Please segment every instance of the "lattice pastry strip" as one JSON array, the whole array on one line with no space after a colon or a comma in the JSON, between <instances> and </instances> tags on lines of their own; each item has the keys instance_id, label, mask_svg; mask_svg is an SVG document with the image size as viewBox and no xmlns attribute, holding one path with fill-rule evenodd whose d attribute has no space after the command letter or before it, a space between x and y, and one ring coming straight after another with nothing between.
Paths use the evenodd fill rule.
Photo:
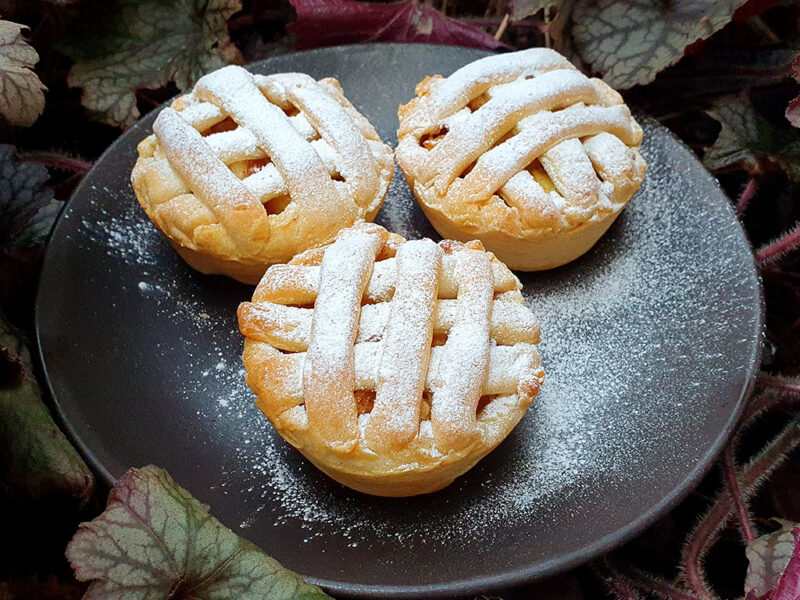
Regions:
<instances>
[{"instance_id":1,"label":"lattice pastry strip","mask_svg":"<svg viewBox=\"0 0 800 600\"><path fill-rule=\"evenodd\" d=\"M442 250L430 240L406 242L397 252L397 278L384 335L376 385L376 396L364 436L369 447L385 451L408 444L419 432L421 401L430 359L435 304L442 259Z\"/></svg>"},{"instance_id":2,"label":"lattice pastry strip","mask_svg":"<svg viewBox=\"0 0 800 600\"><path fill-rule=\"evenodd\" d=\"M154 134L139 145L140 156L131 178L142 206L191 265L205 272L221 272L255 284L267 265L286 261L304 249L329 242L338 230L361 218L373 219L385 195L394 168L390 149L381 143L375 131L344 97L335 79L317 81L300 73L254 76L240 67L231 66L202 77L190 95L180 97L155 120Z\"/></svg>"},{"instance_id":3,"label":"lattice pastry strip","mask_svg":"<svg viewBox=\"0 0 800 600\"><path fill-rule=\"evenodd\" d=\"M378 233L355 230L344 230L337 242L329 247L322 260L320 276L320 289L316 299L309 346L303 370L303 384L309 427L312 436L336 449L351 450L357 439L357 413L353 394L355 377L354 350L362 297L367 286L372 265L383 241Z\"/></svg>"},{"instance_id":4,"label":"lattice pastry strip","mask_svg":"<svg viewBox=\"0 0 800 600\"><path fill-rule=\"evenodd\" d=\"M167 159L173 167L184 173L183 180L189 189L195 190L196 197L203 199L204 206L215 215L226 229L238 248L243 247L246 253L252 244L268 242L270 232L268 219L259 201L224 164L218 161L198 132L185 124L177 112L165 108L154 126L156 134L170 139L171 143L163 147Z\"/></svg>"},{"instance_id":5,"label":"lattice pastry strip","mask_svg":"<svg viewBox=\"0 0 800 600\"><path fill-rule=\"evenodd\" d=\"M295 352L306 351L310 343L312 317L314 309L291 306L270 302L246 303L241 310L246 319L243 325L243 333L250 338L270 344L279 350ZM522 342L535 344L539 342L539 326L537 321L524 306L513 302L497 299L492 302L489 329L491 337L501 344L508 345ZM391 302L382 302L362 305L356 343L371 342L380 339L387 329L396 300L393 294ZM457 321L459 313L459 302L454 299L435 299L431 301L433 334L443 335L450 331Z\"/></svg>"},{"instance_id":6,"label":"lattice pastry strip","mask_svg":"<svg viewBox=\"0 0 800 600\"><path fill-rule=\"evenodd\" d=\"M417 97L399 109L400 123L397 156L399 164L428 218L441 235L463 240L478 239L514 269L535 270L557 266L582 254L602 235L640 185L646 166L638 151L643 132L618 94L599 79L589 79L553 50L538 48L482 59L461 68L448 78L430 77L417 86Z\"/></svg>"},{"instance_id":7,"label":"lattice pastry strip","mask_svg":"<svg viewBox=\"0 0 800 600\"><path fill-rule=\"evenodd\" d=\"M494 86L503 84L557 69L575 69L567 59L555 52L544 48L533 48L526 51L489 57L476 61L457 71L436 87L437 93L431 97L426 111L415 111L407 115L403 115L397 137L413 134L420 136ZM422 96L428 93L436 80L432 78L427 78L417 86L417 95Z\"/></svg>"},{"instance_id":8,"label":"lattice pastry strip","mask_svg":"<svg viewBox=\"0 0 800 600\"><path fill-rule=\"evenodd\" d=\"M307 356L307 352L284 353L266 344L261 344L251 353L259 357L260 367L253 370L247 379L259 397L259 404L266 413L275 415L278 420L287 410L303 405L305 401L303 374L303 368ZM520 381L531 377L531 365L536 363L538 352L535 344L517 343L513 345L491 345L489 351L489 364L486 378L481 389L481 397L514 395L520 389ZM384 348L383 342L361 342L354 346L355 390L376 390L379 384L379 369ZM434 346L430 350L428 371L424 381L424 392L430 392L436 384L435 376L439 373L444 353L444 346ZM384 440L391 439L390 429L380 429ZM404 429L408 427L404 420L397 419L398 423L405 423L399 428ZM380 449L382 445L369 443L370 448Z\"/></svg>"},{"instance_id":9,"label":"lattice pastry strip","mask_svg":"<svg viewBox=\"0 0 800 600\"><path fill-rule=\"evenodd\" d=\"M476 411L489 366L489 328L493 289L493 284L488 254L473 250L463 250L457 254L456 277L458 284L456 319L450 331L432 386L434 400L431 409L431 420L433 431L438 443L459 450L474 442L478 434L476 423Z\"/></svg>"},{"instance_id":10,"label":"lattice pastry strip","mask_svg":"<svg viewBox=\"0 0 800 600\"><path fill-rule=\"evenodd\" d=\"M542 376L536 344L539 340L539 325L524 305L516 278L478 244L434 243L429 240L406 242L375 225L361 224L342 232L333 245L303 253L287 264L269 268L250 301L239 308L240 329L246 337L244 358L250 384L258 396L259 405L281 434L329 475L358 490L385 495L409 495L441 488L498 444L518 421L537 392Z\"/></svg>"},{"instance_id":11,"label":"lattice pastry strip","mask_svg":"<svg viewBox=\"0 0 800 600\"><path fill-rule=\"evenodd\" d=\"M597 85L577 71L567 70L546 72L535 79L524 80L516 84L500 86L486 92L490 99L476 112L468 112L429 153L429 159L420 170L420 181L427 183L433 180L438 193L443 194L457 176L481 155L490 149L522 119L542 111L551 111L568 107L576 103L602 104L602 97Z\"/></svg>"},{"instance_id":12,"label":"lattice pastry strip","mask_svg":"<svg viewBox=\"0 0 800 600\"><path fill-rule=\"evenodd\" d=\"M254 294L254 302L270 301L285 304L303 305L314 302L319 287L320 267L313 264L295 264L295 261L302 261L310 257L315 258L313 251L306 255L295 258L291 265L276 265L271 268L271 277L262 280ZM396 258L390 257L375 264L364 298L370 302L388 301L392 297L397 275ZM456 259L452 254L443 256L441 276L439 283L439 299L451 299L456 297L458 283L455 275ZM492 266L495 289L499 292L506 292L516 290L519 284L516 278L500 262L492 261Z\"/></svg>"}]
</instances>

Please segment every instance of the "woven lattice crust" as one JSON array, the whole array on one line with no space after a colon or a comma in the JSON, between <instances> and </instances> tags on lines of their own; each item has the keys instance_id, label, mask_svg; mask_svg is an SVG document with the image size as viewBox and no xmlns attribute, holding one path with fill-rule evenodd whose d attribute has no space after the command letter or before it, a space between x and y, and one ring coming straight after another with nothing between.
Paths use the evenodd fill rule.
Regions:
<instances>
[{"instance_id":1,"label":"woven lattice crust","mask_svg":"<svg viewBox=\"0 0 800 600\"><path fill-rule=\"evenodd\" d=\"M258 396L257 403L281 435L331 477L362 492L391 496L405 496L439 490L472 466L508 435L536 396L543 377L538 350L539 324L523 302L518 279L479 243L406 241L376 225L363 223L341 232L333 245L305 252L286 264L269 268L250 301L239 306L239 326L246 338L244 356L248 382Z\"/></svg>"},{"instance_id":2,"label":"woven lattice crust","mask_svg":"<svg viewBox=\"0 0 800 600\"><path fill-rule=\"evenodd\" d=\"M132 172L132 183L141 206L192 267L207 273L221 273L249 283L256 283L268 265L285 262L304 249L331 242L338 231L359 219L373 219L386 194L393 170L392 153L365 118L348 102L335 78L316 81L304 74L253 75L241 67L229 66L201 78L191 93L178 98L158 115L151 135L139 144L139 158Z\"/></svg>"},{"instance_id":3,"label":"woven lattice crust","mask_svg":"<svg viewBox=\"0 0 800 600\"><path fill-rule=\"evenodd\" d=\"M561 55L543 47L485 58L465 66L447 78L429 76L416 87L416 97L399 109L397 161L427 216L442 236L463 240L479 239L512 269L533 270L557 266L582 254L602 235L641 184L647 166L639 153L642 131L617 93L600 80L587 78Z\"/></svg>"}]
</instances>

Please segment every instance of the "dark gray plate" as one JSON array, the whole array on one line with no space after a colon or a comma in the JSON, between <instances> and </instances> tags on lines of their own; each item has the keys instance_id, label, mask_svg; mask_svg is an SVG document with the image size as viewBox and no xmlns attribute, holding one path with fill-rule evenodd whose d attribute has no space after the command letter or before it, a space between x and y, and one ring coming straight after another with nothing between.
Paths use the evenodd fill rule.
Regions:
<instances>
[{"instance_id":1,"label":"dark gray plate","mask_svg":"<svg viewBox=\"0 0 800 600\"><path fill-rule=\"evenodd\" d=\"M555 271L521 276L529 305L543 322L542 354L548 377L536 403L507 441L466 475L438 494L409 499L383 499L357 494L325 478L276 435L254 405L243 378L235 308L252 290L222 277L203 276L187 267L140 211L128 181L137 142L151 131L152 113L113 144L79 186L56 228L46 255L36 314L40 348L51 390L67 427L92 464L111 482L128 468L153 463L165 468L228 525L286 565L335 593L387 596L472 593L531 580L566 569L627 540L680 500L706 469L728 435L756 369L761 327L760 286L748 244L723 192L690 151L656 123L646 120L642 152L650 165L644 185L609 233L583 258ZM371 45L324 49L278 57L253 65L254 72L304 71L316 77L336 75L352 101L374 124L383 138L394 145L397 106L412 97L415 84L427 74L449 72L485 54L474 50L416 45ZM434 235L398 171L378 222L410 238Z\"/></svg>"}]
</instances>

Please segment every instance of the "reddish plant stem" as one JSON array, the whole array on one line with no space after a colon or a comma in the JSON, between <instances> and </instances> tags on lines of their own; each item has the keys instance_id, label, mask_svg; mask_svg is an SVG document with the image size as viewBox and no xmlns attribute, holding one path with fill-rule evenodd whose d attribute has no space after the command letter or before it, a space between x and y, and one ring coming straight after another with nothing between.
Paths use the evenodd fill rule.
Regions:
<instances>
[{"instance_id":1,"label":"reddish plant stem","mask_svg":"<svg viewBox=\"0 0 800 600\"><path fill-rule=\"evenodd\" d=\"M800 403L800 380L772 375L763 372L757 377L756 386L763 392L752 396L743 416L740 420L739 429L748 426L751 420L762 413L783 406L791 406Z\"/></svg>"},{"instance_id":2,"label":"reddish plant stem","mask_svg":"<svg viewBox=\"0 0 800 600\"><path fill-rule=\"evenodd\" d=\"M699 600L697 596L674 586L660 579L642 571L619 562L606 559L603 564L607 574L604 579L611 586L616 583L614 591L619 595L618 591L623 591L630 598L637 598L634 592L637 590L663 598L671 600Z\"/></svg>"},{"instance_id":3,"label":"reddish plant stem","mask_svg":"<svg viewBox=\"0 0 800 600\"><path fill-rule=\"evenodd\" d=\"M694 531L687 540L682 553L681 562L684 579L695 594L703 600L710 600L714 594L707 588L702 574L704 557L734 512L733 499L723 490L709 510L700 520ZM763 481L785 460L788 453L800 444L800 416L786 427L766 446L764 450L741 469L739 480L744 490L745 497L752 495Z\"/></svg>"},{"instance_id":4,"label":"reddish plant stem","mask_svg":"<svg viewBox=\"0 0 800 600\"><path fill-rule=\"evenodd\" d=\"M800 223L797 223L792 229L772 243L759 250L756 255L756 261L759 265L763 265L779 259L785 254L800 247Z\"/></svg>"},{"instance_id":5,"label":"reddish plant stem","mask_svg":"<svg viewBox=\"0 0 800 600\"><path fill-rule=\"evenodd\" d=\"M625 585L618 581L611 578L606 578L606 584L610 590L618 600L638 600L634 592L626 587Z\"/></svg>"},{"instance_id":6,"label":"reddish plant stem","mask_svg":"<svg viewBox=\"0 0 800 600\"><path fill-rule=\"evenodd\" d=\"M756 538L750 514L745 500L742 496L736 474L733 453L733 448L734 439L727 444L723 452L722 463L722 467L730 494L734 502L739 519L741 529L745 543L748 543Z\"/></svg>"},{"instance_id":7,"label":"reddish plant stem","mask_svg":"<svg viewBox=\"0 0 800 600\"><path fill-rule=\"evenodd\" d=\"M789 407L800 404L800 394L795 393L795 395L790 394L762 393L752 399L746 408L738 426L739 430L746 428L752 421L755 418L761 414L781 407Z\"/></svg>"},{"instance_id":8,"label":"reddish plant stem","mask_svg":"<svg viewBox=\"0 0 800 600\"><path fill-rule=\"evenodd\" d=\"M619 600L638 600L637 595L637 589L631 586L623 575L615 572L609 564L608 558L602 558L591 564L592 571L596 577L602 581L610 592Z\"/></svg>"},{"instance_id":9,"label":"reddish plant stem","mask_svg":"<svg viewBox=\"0 0 800 600\"><path fill-rule=\"evenodd\" d=\"M53 152L36 151L34 152L28 152L21 155L24 160L29 160L38 162L50 169L67 172L85 174L91 169L93 163L80 159L67 156Z\"/></svg>"},{"instance_id":10,"label":"reddish plant stem","mask_svg":"<svg viewBox=\"0 0 800 600\"><path fill-rule=\"evenodd\" d=\"M613 595L619 600L638 600L637 596L636 589L631 587L627 582L623 581L621 577L617 577L612 574L607 574L601 577L601 578Z\"/></svg>"},{"instance_id":11,"label":"reddish plant stem","mask_svg":"<svg viewBox=\"0 0 800 600\"><path fill-rule=\"evenodd\" d=\"M736 201L736 208L737 214L741 217L746 210L750 202L754 196L757 188L757 184L755 179L751 177L745 187L743 191Z\"/></svg>"},{"instance_id":12,"label":"reddish plant stem","mask_svg":"<svg viewBox=\"0 0 800 600\"><path fill-rule=\"evenodd\" d=\"M757 377L757 385L774 389L779 392L800 396L800 383L784 378L762 373Z\"/></svg>"}]
</instances>

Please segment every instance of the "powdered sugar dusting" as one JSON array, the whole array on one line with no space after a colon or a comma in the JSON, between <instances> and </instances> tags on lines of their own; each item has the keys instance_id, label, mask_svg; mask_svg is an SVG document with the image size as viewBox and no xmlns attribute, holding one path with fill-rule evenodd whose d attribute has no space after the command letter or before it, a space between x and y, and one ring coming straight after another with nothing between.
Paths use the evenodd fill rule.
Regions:
<instances>
[{"instance_id":1,"label":"powdered sugar dusting","mask_svg":"<svg viewBox=\"0 0 800 600\"><path fill-rule=\"evenodd\" d=\"M417 429L419 418L419 401L426 379L430 349L430 334L435 306L437 286L441 271L442 249L429 240L407 242L400 247L396 256L397 284L387 316L385 329L380 331L383 339L376 398L367 429L367 440L380 442L386 431L399 435Z\"/></svg>"},{"instance_id":2,"label":"powdered sugar dusting","mask_svg":"<svg viewBox=\"0 0 800 600\"><path fill-rule=\"evenodd\" d=\"M256 86L252 76L240 67L228 66L203 77L197 84L195 94L203 96L211 93L240 126L248 129L279 169L284 177L293 200L303 208L310 209L312 205L325 214L338 207L338 193L318 155L301 135L294 128L284 112L265 98Z\"/></svg>"},{"instance_id":3,"label":"powdered sugar dusting","mask_svg":"<svg viewBox=\"0 0 800 600\"><path fill-rule=\"evenodd\" d=\"M445 439L459 438L471 433L470 426L474 421L473 407L477 406L489 366L489 350L490 346L489 325L492 304L493 284L489 254L467 250L456 253L456 278L458 282L457 316L444 347L444 357L440 365L440 371L434 387L431 417L432 424L437 437L443 433Z\"/></svg>"},{"instance_id":4,"label":"powdered sugar dusting","mask_svg":"<svg viewBox=\"0 0 800 600\"><path fill-rule=\"evenodd\" d=\"M677 244L671 238L677 226L686 227L679 204L664 205L654 201L672 192L675 175L670 165L654 165L641 193L635 198L609 236L589 257L549 274L524 275L524 296L543 326L541 350L546 376L542 391L526 417L502 447L436 497L437 511L422 511L412 520L396 516L389 502L339 491L336 485L312 476L297 454L264 431L258 453L243 447L238 458L253 470L247 480L261 492L254 495L254 506L279 507L276 525L290 525L310 532L307 543L313 543L316 535L341 537L347 547L374 543L377 534L398 543L420 544L423 532L427 543L472 546L472 538L489 545L500 528L517 528L532 520L546 528L550 518L563 518L565 501L575 517L593 502L593 489L612 485L623 491L632 477L658 479L660 461L679 460L679 456L653 455L647 448L669 448L679 414L695 410L691 398L698 361L704 365L706 378L721 382L732 367L721 352L706 342L699 348L692 334L694 310L711 301L723 315L741 300L727 295L732 286L698 291L705 280L739 276L742 258L706 258L720 240L687 239ZM401 216L404 197L390 197L385 216L405 236L418 238L420 220ZM728 215L701 207L696 209L697 226L722 231ZM256 511L243 523L244 527L262 521ZM243 475L238 471L229 475L236 480Z\"/></svg>"},{"instance_id":5,"label":"powdered sugar dusting","mask_svg":"<svg viewBox=\"0 0 800 600\"><path fill-rule=\"evenodd\" d=\"M529 164L532 159L537 157L539 152L553 146L560 140L595 134L607 129L629 138L633 137L630 131L633 125L628 108L621 106L604 107L575 105L569 108L556 112L543 111L522 119L517 126L518 134L489 150L479 158L474 169L464 177L464 182L484 185L477 192L490 196L514 175Z\"/></svg>"},{"instance_id":6,"label":"powdered sugar dusting","mask_svg":"<svg viewBox=\"0 0 800 600\"><path fill-rule=\"evenodd\" d=\"M163 243L156 229L149 221L141 218L141 209L136 203L128 205L127 210L117 211L113 214L101 206L97 207L100 213L100 218L94 221L81 218L81 227L91 239L100 243L104 246L108 254L118 258L128 265L155 266L158 262L159 246ZM107 187L102 189L92 186L98 193L111 194Z\"/></svg>"},{"instance_id":7,"label":"powdered sugar dusting","mask_svg":"<svg viewBox=\"0 0 800 600\"><path fill-rule=\"evenodd\" d=\"M599 180L583 146L582 141L574 138L561 142L543 154L540 158L542 166L548 174L556 187L568 203L590 212L596 209L598 205L606 209L612 208L608 197L613 193L613 186Z\"/></svg>"},{"instance_id":8,"label":"powdered sugar dusting","mask_svg":"<svg viewBox=\"0 0 800 600\"><path fill-rule=\"evenodd\" d=\"M122 144L128 164L112 155L98 163L117 178L112 190L91 185L100 178L100 170L89 176L57 227L53 243L65 251L63 233L91 263L68 271L81 281L69 294L87 290L86 311L74 306L73 322L53 310L62 326L58 343L84 339L87 329L101 330L102 358L123 356L137 339L135 361L114 363L125 376L102 383L103 402L97 402L96 372L89 373L88 393L59 397L65 407L87 401L126 422L126 427L84 432L79 418L71 421L82 438L96 440L95 455L117 476L130 466L152 461L164 467L222 520L290 568L320 579L369 585L424 585L504 573L542 565L589 546L635 521L683 483L721 431L749 371L753 345L755 277L741 232L712 182L689 152L679 148L664 130L647 123L642 153L650 165L643 187L612 229L589 255L557 271L522 277L525 297L542 324L542 363L547 374L539 397L509 439L443 492L409 500L362 496L331 481L278 436L254 404L240 361L242 339L234 315L239 302L250 298L253 290L220 277L205 277L187 268L137 205L126 179L135 159L135 143L148 132L140 126ZM393 137L398 99L426 74L414 72L414 58L432 53L431 47L404 47L393 54L398 74L378 86L343 83L385 140ZM410 239L435 235L397 172L378 221ZM353 55L333 49L346 72L379 77L363 54ZM313 71L317 54L299 55L267 64ZM464 49L441 49L444 71L464 63ZM66 270L65 252L47 258ZM95 348L84 346L74 353L82 358ZM141 328L156 337L136 336ZM53 347L45 336L42 351Z\"/></svg>"},{"instance_id":9,"label":"powdered sugar dusting","mask_svg":"<svg viewBox=\"0 0 800 600\"><path fill-rule=\"evenodd\" d=\"M543 48L533 48L527 50L484 58L466 65L448 77L438 85L430 96L431 114L434 121L441 119L451 106L464 106L470 99L470 91L474 87L516 79L520 74L533 74L548 71L552 69L574 69L575 67L559 54L552 50Z\"/></svg>"},{"instance_id":10,"label":"powdered sugar dusting","mask_svg":"<svg viewBox=\"0 0 800 600\"><path fill-rule=\"evenodd\" d=\"M461 174L464 168L480 155L488 142L495 143L510 126L524 116L543 110L551 110L579 101L594 103L599 101L597 91L586 76L574 69L561 69L546 73L532 80L521 78L511 83L491 88L487 93L491 99L473 113L467 107L454 114L464 117L455 123L451 116L446 122L450 132L436 145L420 167L420 178L426 183L434 177L444 180L441 188L437 184L437 191L442 195L455 177Z\"/></svg>"},{"instance_id":11,"label":"powdered sugar dusting","mask_svg":"<svg viewBox=\"0 0 800 600\"><path fill-rule=\"evenodd\" d=\"M179 397L198 406L198 417L207 423L226 422L226 430L239 431L234 460L218 485L224 489L244 479L246 487L237 500L244 506L241 527L264 526L264 514L270 514L270 525L300 527L308 544L321 537L340 536L353 548L374 538L375 531L399 542L417 540L424 529L430 540L486 536L501 523L543 519L563 503L564 493L586 492L611 479L623 487L643 448L629 443L635 429L645 428L649 445L671 435L669 414L659 402L669 401L675 410L693 410L686 393L667 400L639 396L640 391L665 382L650 379L666 367L690 389L699 351L713 378L725 376L724 357L714 348L696 349L692 340L692 303L715 303L722 314L739 301L709 287L699 296L698 285L739 273L739 264L707 262L705 256L718 241L699 242L688 235L684 244L669 241L677 227L700 226L711 231L724 229L720 212L695 215L692 223L685 223L678 202L659 204L650 199L671 195L675 173L670 166L652 163L644 188L621 216L621 222L589 257L550 274L523 276L527 302L541 322L545 383L531 410L507 443L437 497L450 517L442 520L436 511L415 521L398 520L389 509L375 509L377 500L340 491L275 434L253 404L253 394L245 384L235 341L217 345L210 354L187 348L196 359L196 368L182 379ZM210 329L219 340L240 340L229 315L215 313L175 270L188 270L133 201L113 214L96 205L100 219L82 222L80 229L90 242L138 273L135 293L141 294L155 314L189 321L185 347L190 348L203 330ZM380 219L395 232L411 238L431 235L407 189L395 183ZM685 322L677 330L658 323ZM174 266L156 269L167 257ZM648 333L630 336L631 327ZM639 368L632 372L632 356ZM656 408L655 418L644 418ZM94 189L99 196L110 190Z\"/></svg>"},{"instance_id":12,"label":"powdered sugar dusting","mask_svg":"<svg viewBox=\"0 0 800 600\"><path fill-rule=\"evenodd\" d=\"M139 280L131 291L142 295L149 308L172 319L188 320L197 330L205 330L216 325L209 313L209 308L201 297L186 293L184 280L175 276L174 271L164 268L164 256L172 260L173 268L188 269L170 245L149 220L139 205L127 197L115 207L113 214L99 202L92 200L91 204L96 216L91 219L84 218L80 220L80 232L88 243L98 247L118 269L121 263L126 271L136 273ZM113 194L112 190L92 185L92 193L107 198Z\"/></svg>"}]
</instances>

